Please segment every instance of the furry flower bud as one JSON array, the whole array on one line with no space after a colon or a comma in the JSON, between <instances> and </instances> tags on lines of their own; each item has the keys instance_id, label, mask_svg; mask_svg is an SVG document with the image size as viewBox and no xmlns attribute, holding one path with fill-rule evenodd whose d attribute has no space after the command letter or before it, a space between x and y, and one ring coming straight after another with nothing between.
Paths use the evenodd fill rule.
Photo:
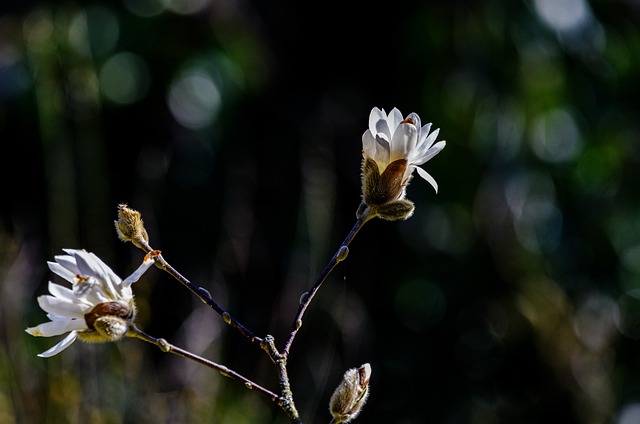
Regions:
<instances>
[{"instance_id":1,"label":"furry flower bud","mask_svg":"<svg viewBox=\"0 0 640 424\"><path fill-rule=\"evenodd\" d=\"M334 392L330 400L330 411L333 417L331 424L348 423L358 416L368 397L369 393L368 389L371 373L371 366L367 363L357 368L353 368L346 371L341 382Z\"/></svg>"},{"instance_id":2,"label":"furry flower bud","mask_svg":"<svg viewBox=\"0 0 640 424\"><path fill-rule=\"evenodd\" d=\"M118 220L114 221L114 222L118 236L123 242L132 242L137 247L146 250L144 247L148 241L148 235L144 225L143 221L139 212L130 208L125 204L120 204L118 207Z\"/></svg>"}]
</instances>

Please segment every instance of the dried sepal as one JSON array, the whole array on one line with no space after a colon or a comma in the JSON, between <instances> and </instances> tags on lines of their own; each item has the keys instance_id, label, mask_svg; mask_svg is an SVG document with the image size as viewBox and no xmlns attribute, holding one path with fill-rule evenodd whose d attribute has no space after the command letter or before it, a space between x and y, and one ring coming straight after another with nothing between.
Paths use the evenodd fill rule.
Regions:
<instances>
[{"instance_id":1,"label":"dried sepal","mask_svg":"<svg viewBox=\"0 0 640 424\"><path fill-rule=\"evenodd\" d=\"M403 198L408 180L404 180L404 177L408 163L406 159L399 159L390 163L381 174L378 165L372 158L365 156L362 163L362 191L363 202L370 206L382 205Z\"/></svg>"},{"instance_id":2,"label":"dried sepal","mask_svg":"<svg viewBox=\"0 0 640 424\"><path fill-rule=\"evenodd\" d=\"M367 363L357 368L353 368L346 371L341 382L335 390L330 400L330 412L333 417L331 424L348 423L358 416L367 400L369 393L369 384L371 373L371 366Z\"/></svg>"}]
</instances>

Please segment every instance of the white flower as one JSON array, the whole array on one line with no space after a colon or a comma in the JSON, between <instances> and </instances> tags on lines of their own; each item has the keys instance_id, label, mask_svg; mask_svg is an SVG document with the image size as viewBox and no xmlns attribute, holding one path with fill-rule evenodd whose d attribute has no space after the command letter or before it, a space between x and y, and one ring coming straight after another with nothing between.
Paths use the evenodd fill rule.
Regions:
<instances>
[{"instance_id":1,"label":"white flower","mask_svg":"<svg viewBox=\"0 0 640 424\"><path fill-rule=\"evenodd\" d=\"M403 187L407 184L414 170L424 179L432 185L437 193L438 186L434 178L418 166L425 163L441 151L446 145L446 141L440 141L434 144L439 132L438 128L430 134L431 122L421 127L421 121L418 115L412 112L405 119L399 110L395 108L388 114L382 109L374 107L370 113L369 128L363 135L363 152L365 156L374 160L378 167L379 173L383 174L386 168L393 162L403 159L407 161L401 183Z\"/></svg>"},{"instance_id":2,"label":"white flower","mask_svg":"<svg viewBox=\"0 0 640 424\"><path fill-rule=\"evenodd\" d=\"M36 299L51 321L26 329L28 333L34 336L50 337L69 333L64 339L50 349L37 356L50 357L64 350L78 338L85 341L96 342L115 341L125 336L135 317L135 304L131 286L153 263L158 253L154 252L146 255L144 261L136 271L123 281L102 261L94 254L83 250L63 249L67 255L55 256L55 262L47 262L50 270L71 283L71 288L49 282L48 288L50 295L43 295Z\"/></svg>"}]
</instances>

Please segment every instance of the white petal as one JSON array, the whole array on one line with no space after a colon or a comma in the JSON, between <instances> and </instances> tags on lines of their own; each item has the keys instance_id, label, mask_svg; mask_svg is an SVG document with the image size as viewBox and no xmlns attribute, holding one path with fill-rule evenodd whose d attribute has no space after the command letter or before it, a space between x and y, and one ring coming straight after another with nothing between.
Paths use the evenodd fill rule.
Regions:
<instances>
[{"instance_id":1,"label":"white petal","mask_svg":"<svg viewBox=\"0 0 640 424\"><path fill-rule=\"evenodd\" d=\"M72 290L66 287L54 283L49 281L48 285L49 293L55 297L62 299L66 299L71 301L76 298Z\"/></svg>"},{"instance_id":2,"label":"white petal","mask_svg":"<svg viewBox=\"0 0 640 424\"><path fill-rule=\"evenodd\" d=\"M438 192L438 185L434 178L423 169L419 167L415 167L419 175L428 182L432 185L436 193Z\"/></svg>"},{"instance_id":3,"label":"white petal","mask_svg":"<svg viewBox=\"0 0 640 424\"><path fill-rule=\"evenodd\" d=\"M49 357L53 356L62 351L72 344L76 340L77 336L77 331L72 331L60 342L50 349L37 355L40 357Z\"/></svg>"},{"instance_id":4,"label":"white petal","mask_svg":"<svg viewBox=\"0 0 640 424\"><path fill-rule=\"evenodd\" d=\"M81 287L77 284L74 288L74 292L76 296L76 301L80 301L87 304L96 305L100 303L109 301L117 299L117 296L110 295L106 293L106 292L100 284L94 284L93 286L83 287L86 290L77 290Z\"/></svg>"},{"instance_id":5,"label":"white petal","mask_svg":"<svg viewBox=\"0 0 640 424\"><path fill-rule=\"evenodd\" d=\"M376 150L375 154L374 159L379 165L382 164L384 165L380 169L381 173L386 166L389 162L390 154L390 145L388 141L383 138L379 135L376 136Z\"/></svg>"},{"instance_id":6,"label":"white petal","mask_svg":"<svg viewBox=\"0 0 640 424\"><path fill-rule=\"evenodd\" d=\"M362 137L363 147L364 153L371 158L375 158L376 148L376 141L370 130L366 130Z\"/></svg>"},{"instance_id":7,"label":"white petal","mask_svg":"<svg viewBox=\"0 0 640 424\"><path fill-rule=\"evenodd\" d=\"M44 295L37 298L38 303L44 311L61 317L76 318L82 318L90 307L84 304L72 302L66 299L61 299L48 295Z\"/></svg>"},{"instance_id":8,"label":"white petal","mask_svg":"<svg viewBox=\"0 0 640 424\"><path fill-rule=\"evenodd\" d=\"M380 109L376 107L374 107L371 112L370 114L369 121L369 129L374 135L376 132L376 126L377 122L382 120L386 120L387 116L386 111L385 113L384 109Z\"/></svg>"},{"instance_id":9,"label":"white petal","mask_svg":"<svg viewBox=\"0 0 640 424\"><path fill-rule=\"evenodd\" d=\"M128 287L135 282L137 282L142 275L155 263L155 260L148 255L150 257L146 257L142 264L138 268L138 269L134 272L122 282L122 287Z\"/></svg>"},{"instance_id":10,"label":"white petal","mask_svg":"<svg viewBox=\"0 0 640 424\"><path fill-rule=\"evenodd\" d=\"M414 165L419 165L423 164L428 161L436 155L443 150L446 145L446 141L443 140L437 143L433 146L425 153L420 156L417 156L410 161Z\"/></svg>"},{"instance_id":11,"label":"white petal","mask_svg":"<svg viewBox=\"0 0 640 424\"><path fill-rule=\"evenodd\" d=\"M87 329L87 325L84 319L66 319L62 320L57 320L44 323L35 327L27 328L25 331L34 336L43 337L48 337L60 335L71 331Z\"/></svg>"},{"instance_id":12,"label":"white petal","mask_svg":"<svg viewBox=\"0 0 640 424\"><path fill-rule=\"evenodd\" d=\"M429 148L430 148L436 140L440 130L439 128L433 131L424 142L426 146L424 147Z\"/></svg>"},{"instance_id":13,"label":"white petal","mask_svg":"<svg viewBox=\"0 0 640 424\"><path fill-rule=\"evenodd\" d=\"M96 266L99 266L102 270L103 274L113 287L119 286L121 282L121 278L105 263L98 257L94 253L89 253L90 257L94 260Z\"/></svg>"},{"instance_id":14,"label":"white petal","mask_svg":"<svg viewBox=\"0 0 640 424\"><path fill-rule=\"evenodd\" d=\"M391 132L394 132L397 128L400 123L403 119L403 117L400 111L396 108L394 108L389 114L387 118L387 121L389 126L391 130Z\"/></svg>"},{"instance_id":15,"label":"white petal","mask_svg":"<svg viewBox=\"0 0 640 424\"><path fill-rule=\"evenodd\" d=\"M71 266L71 263L64 260L60 263L62 256L56 256L57 262L47 262L49 267L51 271L68 281L73 283L75 277L78 273L77 269L74 271L70 270L67 266ZM77 268L74 261L72 267ZM69 258L67 255L63 258Z\"/></svg>"},{"instance_id":16,"label":"white petal","mask_svg":"<svg viewBox=\"0 0 640 424\"><path fill-rule=\"evenodd\" d=\"M416 113L412 112L407 117L407 119L412 119L416 128L420 129L421 127L421 120L419 116Z\"/></svg>"},{"instance_id":17,"label":"white petal","mask_svg":"<svg viewBox=\"0 0 640 424\"><path fill-rule=\"evenodd\" d=\"M85 251L77 251L75 256L81 276L92 276L96 277L107 295L115 299L117 296L116 285L119 285L121 281L110 268L95 255Z\"/></svg>"},{"instance_id":18,"label":"white petal","mask_svg":"<svg viewBox=\"0 0 640 424\"><path fill-rule=\"evenodd\" d=\"M85 251L77 251L75 254L75 259L81 276L93 276L101 278L105 278L105 274L102 268L94 256Z\"/></svg>"},{"instance_id":19,"label":"white petal","mask_svg":"<svg viewBox=\"0 0 640 424\"><path fill-rule=\"evenodd\" d=\"M424 144L425 140L429 135L429 132L431 128L432 124L433 123L427 123L426 125L422 126L420 130L420 134L418 142L418 146L422 146Z\"/></svg>"},{"instance_id":20,"label":"white petal","mask_svg":"<svg viewBox=\"0 0 640 424\"><path fill-rule=\"evenodd\" d=\"M385 120L380 120L375 123L375 130L374 134L381 136L384 136L387 140L391 140L392 136L393 129L390 129L388 122Z\"/></svg>"},{"instance_id":21,"label":"white petal","mask_svg":"<svg viewBox=\"0 0 640 424\"><path fill-rule=\"evenodd\" d=\"M434 132L429 135L426 139L419 143L414 153L412 158L412 162L419 163L424 163L427 159L421 161L421 158L428 155L431 148L433 144L437 138L439 131L437 128ZM434 155L429 156L433 157Z\"/></svg>"},{"instance_id":22,"label":"white petal","mask_svg":"<svg viewBox=\"0 0 640 424\"><path fill-rule=\"evenodd\" d=\"M408 157L408 153L412 150L415 145L417 137L417 131L416 127L407 123L400 125L394 134L394 136L391 142L391 152L389 162Z\"/></svg>"}]
</instances>

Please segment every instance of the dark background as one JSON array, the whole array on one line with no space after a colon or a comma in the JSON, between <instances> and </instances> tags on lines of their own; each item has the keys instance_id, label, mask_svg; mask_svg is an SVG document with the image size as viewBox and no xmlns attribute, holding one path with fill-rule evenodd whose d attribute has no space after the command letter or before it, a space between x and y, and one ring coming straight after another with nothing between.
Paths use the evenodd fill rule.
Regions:
<instances>
[{"instance_id":1,"label":"dark background","mask_svg":"<svg viewBox=\"0 0 640 424\"><path fill-rule=\"evenodd\" d=\"M307 313L289 361L294 397L305 422L329 422L328 400L346 368L372 363L371 399L356 423L631 423L640 422L640 256L639 141L640 3L632 0L420 1L376 3L222 0L122 0L111 2L3 2L0 8L0 125L2 197L0 212L0 423L286 423L286 415L267 399L210 370L131 339L108 345L75 344L50 360L35 356L58 342L57 338L31 338L23 329L47 320L35 301L53 277L45 263L66 248L84 248L97 254L123 277L139 266L143 253L117 239L113 226L119 202L141 211L153 246L186 277L208 289L219 303L257 335L273 334L279 347L285 342L301 293L310 287L354 223L360 195L361 140L372 107L416 113L439 129L448 146L425 167L440 184L438 195L418 177L408 186L408 198L417 204L414 216L403 222L370 221L353 241L348 259L329 276ZM141 329L230 367L274 391L279 387L269 359L162 271L153 268L134 286Z\"/></svg>"}]
</instances>

